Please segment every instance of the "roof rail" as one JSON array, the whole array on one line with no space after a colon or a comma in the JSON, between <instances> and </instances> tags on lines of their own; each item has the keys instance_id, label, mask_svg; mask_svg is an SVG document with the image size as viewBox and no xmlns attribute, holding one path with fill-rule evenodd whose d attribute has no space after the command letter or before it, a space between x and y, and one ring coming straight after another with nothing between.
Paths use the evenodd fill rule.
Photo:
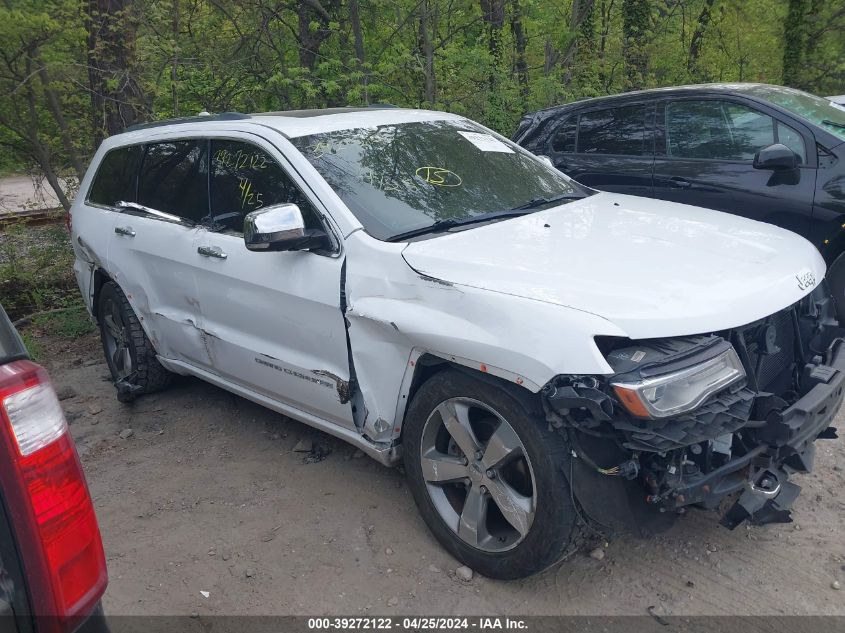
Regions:
<instances>
[{"instance_id":1,"label":"roof rail","mask_svg":"<svg viewBox=\"0 0 845 633\"><path fill-rule=\"evenodd\" d=\"M177 124L198 122L219 121L225 121L249 119L250 115L237 112L226 112L213 115L207 114L202 114L195 116L174 118L144 123L135 124L128 127L123 131L129 132Z\"/></svg>"}]
</instances>

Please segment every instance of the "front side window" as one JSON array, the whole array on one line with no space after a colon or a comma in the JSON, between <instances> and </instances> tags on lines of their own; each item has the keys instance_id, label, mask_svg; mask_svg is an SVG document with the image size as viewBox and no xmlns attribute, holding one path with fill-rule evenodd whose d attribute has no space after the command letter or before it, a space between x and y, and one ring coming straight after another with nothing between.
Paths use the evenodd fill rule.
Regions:
<instances>
[{"instance_id":1,"label":"front side window","mask_svg":"<svg viewBox=\"0 0 845 633\"><path fill-rule=\"evenodd\" d=\"M498 139L480 126L467 120L436 120L421 122L411 122L326 132L290 139L312 164L355 215L370 235L383 240L394 239L403 233L428 227L439 221L461 221L499 211L507 212L531 202L531 209L545 206L539 198L556 198L562 195L587 195L586 191L556 170L512 143Z\"/></svg>"},{"instance_id":2,"label":"front side window","mask_svg":"<svg viewBox=\"0 0 845 633\"><path fill-rule=\"evenodd\" d=\"M225 140L211 140L211 223L215 228L242 233L245 214L263 207L285 203L297 204L302 212L306 228L321 228L316 213L307 199L274 159L261 148L244 142Z\"/></svg>"},{"instance_id":3,"label":"front side window","mask_svg":"<svg viewBox=\"0 0 845 633\"><path fill-rule=\"evenodd\" d=\"M209 210L208 191L208 141L200 139L191 139L149 144L146 149L139 178L138 203L155 210L175 215L194 223L201 223L208 215Z\"/></svg>"},{"instance_id":4,"label":"front side window","mask_svg":"<svg viewBox=\"0 0 845 633\"><path fill-rule=\"evenodd\" d=\"M763 99L792 113L838 137L845 141L845 106L836 104L826 99L795 89L781 86L765 85L753 85L745 88L746 92L758 98Z\"/></svg>"},{"instance_id":5,"label":"front side window","mask_svg":"<svg viewBox=\"0 0 845 633\"><path fill-rule=\"evenodd\" d=\"M666 150L669 157L745 161L751 161L756 153L761 149L775 143L775 122L773 118L743 104L717 100L685 100L668 103L666 107Z\"/></svg>"},{"instance_id":6,"label":"front side window","mask_svg":"<svg viewBox=\"0 0 845 633\"><path fill-rule=\"evenodd\" d=\"M135 202L138 168L142 152L142 146L129 146L115 149L108 152L103 159L98 169L88 193L88 199L90 203L113 207L120 201L129 202Z\"/></svg>"},{"instance_id":7,"label":"front side window","mask_svg":"<svg viewBox=\"0 0 845 633\"><path fill-rule=\"evenodd\" d=\"M777 142L784 144L797 155L799 164L806 164L806 149L804 140L801 134L792 128L780 122L776 122L776 130Z\"/></svg>"},{"instance_id":8,"label":"front side window","mask_svg":"<svg viewBox=\"0 0 845 633\"><path fill-rule=\"evenodd\" d=\"M650 153L650 149L646 147L646 132L645 123L646 109L644 105L632 105L622 107L586 112L579 117L577 149L578 153L597 154L630 155L636 156Z\"/></svg>"}]
</instances>

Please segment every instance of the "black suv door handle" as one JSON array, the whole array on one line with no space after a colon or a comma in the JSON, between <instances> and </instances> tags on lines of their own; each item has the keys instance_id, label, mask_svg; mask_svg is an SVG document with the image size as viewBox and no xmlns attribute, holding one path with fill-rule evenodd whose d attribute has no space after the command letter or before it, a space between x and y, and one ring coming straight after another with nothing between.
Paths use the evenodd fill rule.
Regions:
<instances>
[{"instance_id":1,"label":"black suv door handle","mask_svg":"<svg viewBox=\"0 0 845 633\"><path fill-rule=\"evenodd\" d=\"M686 189L691 187L692 183L685 179L681 177L671 177L670 182L671 186L677 188Z\"/></svg>"},{"instance_id":2,"label":"black suv door handle","mask_svg":"<svg viewBox=\"0 0 845 633\"><path fill-rule=\"evenodd\" d=\"M219 246L199 246L197 249L198 254L207 257L211 257L220 259L224 260L227 259L227 254L223 252Z\"/></svg>"},{"instance_id":3,"label":"black suv door handle","mask_svg":"<svg viewBox=\"0 0 845 633\"><path fill-rule=\"evenodd\" d=\"M130 227L115 226L114 231L116 234L123 235L129 237L134 237L136 234L134 230Z\"/></svg>"}]
</instances>

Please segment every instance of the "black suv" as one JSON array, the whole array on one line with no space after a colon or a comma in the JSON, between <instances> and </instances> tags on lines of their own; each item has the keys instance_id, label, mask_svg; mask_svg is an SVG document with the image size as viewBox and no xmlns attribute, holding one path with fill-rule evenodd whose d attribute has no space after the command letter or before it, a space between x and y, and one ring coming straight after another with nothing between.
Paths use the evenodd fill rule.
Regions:
<instances>
[{"instance_id":1,"label":"black suv","mask_svg":"<svg viewBox=\"0 0 845 633\"><path fill-rule=\"evenodd\" d=\"M711 84L648 90L579 101L524 116L513 139L535 154L548 156L557 168L584 184L602 190L657 198L710 208L775 224L799 233L817 246L829 265L828 276L840 315L845 315L845 189L845 107L798 90L763 84Z\"/></svg>"},{"instance_id":2,"label":"black suv","mask_svg":"<svg viewBox=\"0 0 845 633\"><path fill-rule=\"evenodd\" d=\"M99 529L85 478L61 408L46 371L28 358L26 348L0 305L0 631L12 633L109 633L100 603L107 584L107 572Z\"/></svg>"}]
</instances>

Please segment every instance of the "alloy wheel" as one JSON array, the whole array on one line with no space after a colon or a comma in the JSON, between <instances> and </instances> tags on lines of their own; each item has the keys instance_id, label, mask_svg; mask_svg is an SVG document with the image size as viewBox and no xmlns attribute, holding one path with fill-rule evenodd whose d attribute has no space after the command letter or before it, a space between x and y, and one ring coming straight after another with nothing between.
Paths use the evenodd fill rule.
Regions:
<instances>
[{"instance_id":1,"label":"alloy wheel","mask_svg":"<svg viewBox=\"0 0 845 633\"><path fill-rule=\"evenodd\" d=\"M110 299L105 304L105 308L103 316L103 334L107 355L113 365L116 380L124 379L133 372L133 361L129 341L128 329L124 321L122 312L117 302Z\"/></svg>"},{"instance_id":2,"label":"alloy wheel","mask_svg":"<svg viewBox=\"0 0 845 633\"><path fill-rule=\"evenodd\" d=\"M486 552L497 552L512 549L526 537L533 521L536 507L534 474L524 446L515 430L500 414L484 403L469 398L459 397L445 400L432 411L425 423L420 448L421 467L428 494L440 517L460 539L469 545Z\"/></svg>"}]
</instances>

